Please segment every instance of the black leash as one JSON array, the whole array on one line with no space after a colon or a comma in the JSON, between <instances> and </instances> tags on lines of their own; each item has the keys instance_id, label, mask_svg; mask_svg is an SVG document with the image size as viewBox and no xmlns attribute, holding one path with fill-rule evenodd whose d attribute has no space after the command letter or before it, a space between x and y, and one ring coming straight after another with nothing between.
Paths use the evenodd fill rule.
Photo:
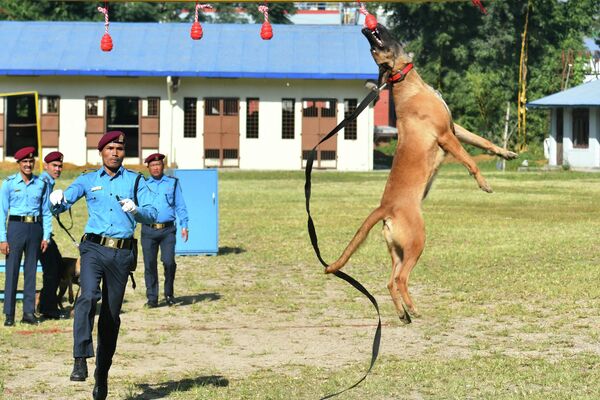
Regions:
<instances>
[{"instance_id":1,"label":"black leash","mask_svg":"<svg viewBox=\"0 0 600 400\"><path fill-rule=\"evenodd\" d=\"M78 248L79 246L78 242L75 239L70 232L70 230L73 226L73 220L72 216L71 209L69 209L69 215L71 222L71 226L68 228L63 224L58 215L53 214L53 215L61 228L65 231L70 238L74 245Z\"/></svg>"},{"instance_id":2,"label":"black leash","mask_svg":"<svg viewBox=\"0 0 600 400\"><path fill-rule=\"evenodd\" d=\"M311 242L317 257L325 269L328 265L321 257L316 230L314 224L310 211L311 183L311 175L317 147L323 142L329 139L346 126L348 122L355 120L362 111L377 97L379 93L386 85L385 82L383 85L370 93L365 97L350 116L346 118L341 122L321 140L310 152L308 156L305 172L305 189L306 209L308 216L308 230ZM379 308L376 300L362 284L344 272L337 271L332 273L337 277L347 282L367 297L373 305L377 312L378 319L378 323L373 342L372 349L372 353L370 365L363 377L351 386L341 391L322 397L321 400L327 399L336 396L357 386L367 377L373 367L378 356L381 336L381 321Z\"/></svg>"}]
</instances>

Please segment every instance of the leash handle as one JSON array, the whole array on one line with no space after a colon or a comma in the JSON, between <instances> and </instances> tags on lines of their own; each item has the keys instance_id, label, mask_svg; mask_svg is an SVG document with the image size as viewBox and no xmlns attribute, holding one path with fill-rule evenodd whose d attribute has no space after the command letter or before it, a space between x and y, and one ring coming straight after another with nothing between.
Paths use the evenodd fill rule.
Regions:
<instances>
[{"instance_id":1,"label":"leash handle","mask_svg":"<svg viewBox=\"0 0 600 400\"><path fill-rule=\"evenodd\" d=\"M317 143L309 153L305 170L305 193L306 209L308 217L307 223L310 240L316 255L321 264L326 268L328 265L321 256L316 229L310 212L311 182L311 175L317 147L323 142L329 139L346 126L348 122L355 120L362 111L378 96L380 91L387 85L383 82L382 86L377 88L366 96L352 114L339 123L336 127ZM371 371L377 359L379 352L381 336L381 320L379 308L376 300L365 287L349 275L339 270L333 273L337 277L347 282L368 298L373 305L377 313L378 323L373 341L370 365L364 376L351 386L338 392L327 395L320 400L332 398L357 386L364 380Z\"/></svg>"},{"instance_id":2,"label":"leash handle","mask_svg":"<svg viewBox=\"0 0 600 400\"><path fill-rule=\"evenodd\" d=\"M65 226L60 219L61 218L57 215L53 215L57 221L59 225L67 234L71 240L75 247L79 248L79 244L78 243L72 235L69 229L65 227ZM72 213L71 215L71 211L69 208L69 214L71 221L71 229L73 225Z\"/></svg>"}]
</instances>

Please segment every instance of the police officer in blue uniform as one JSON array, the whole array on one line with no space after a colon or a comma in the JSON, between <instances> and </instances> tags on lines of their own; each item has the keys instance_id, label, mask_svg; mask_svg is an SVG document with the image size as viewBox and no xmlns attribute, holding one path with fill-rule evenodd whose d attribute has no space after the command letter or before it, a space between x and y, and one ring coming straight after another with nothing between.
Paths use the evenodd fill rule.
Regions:
<instances>
[{"instance_id":1,"label":"police officer in blue uniform","mask_svg":"<svg viewBox=\"0 0 600 400\"><path fill-rule=\"evenodd\" d=\"M111 131L103 135L98 144L104 165L98 170L86 173L77 178L65 191L56 190L49 196L55 212L64 212L85 195L89 217L80 246L81 265L80 280L80 295L75 305L73 333L74 339L74 365L70 380L75 381L84 381L88 375L86 359L94 356L92 333L97 301L102 299L98 327L95 378L93 393L94 399L105 399L108 392L108 374L116 347L120 324L120 314L130 269L135 263L135 255L133 235L137 223L153 223L158 213L152 204L153 198L142 175L126 169L122 165L125 154L125 135L119 131Z\"/></svg>"},{"instance_id":2,"label":"police officer in blue uniform","mask_svg":"<svg viewBox=\"0 0 600 400\"><path fill-rule=\"evenodd\" d=\"M39 311L42 317L46 319L65 319L67 315L59 311L58 304L59 300L57 294L57 292L62 272L62 256L53 237L51 237L46 251L40 254L40 260L43 270L43 285L40 292ZM44 159L44 170L39 177L46 182L49 194L54 190L55 182L61 175L63 167L63 153L56 151L48 153Z\"/></svg>"},{"instance_id":3,"label":"police officer in blue uniform","mask_svg":"<svg viewBox=\"0 0 600 400\"><path fill-rule=\"evenodd\" d=\"M161 259L163 263L165 280L164 293L167 305L171 306L175 304L174 291L174 282L176 269L175 256L175 249L177 228L175 224L176 215L178 216L181 227L181 236L185 242L188 238L188 215L182 192L181 186L177 178L164 175L164 155L156 152L145 159L150 175L146 180L149 188L156 195L154 203L158 211L158 216L155 223L142 225L141 240L144 258L147 307L153 308L158 306L158 297L159 289L157 265L157 258L159 247L161 252Z\"/></svg>"},{"instance_id":4,"label":"police officer in blue uniform","mask_svg":"<svg viewBox=\"0 0 600 400\"><path fill-rule=\"evenodd\" d=\"M52 230L51 213L49 208L47 184L33 173L35 162L34 155L35 147L24 147L14 154L19 166L19 172L8 177L4 181L0 190L0 252L6 256L6 265L4 299L5 326L13 326L15 322L14 318L16 302L16 294L21 258L25 253L24 266L23 316L21 323L38 324L39 321L35 314L35 302L37 262L40 251L44 252L47 248ZM8 226L4 223L8 219Z\"/></svg>"}]
</instances>

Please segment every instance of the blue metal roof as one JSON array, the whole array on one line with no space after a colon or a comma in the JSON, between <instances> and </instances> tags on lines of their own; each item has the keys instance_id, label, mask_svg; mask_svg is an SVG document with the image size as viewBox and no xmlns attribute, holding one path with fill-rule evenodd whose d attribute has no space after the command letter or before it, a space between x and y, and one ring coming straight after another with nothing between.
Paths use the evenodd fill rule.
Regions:
<instances>
[{"instance_id":1,"label":"blue metal roof","mask_svg":"<svg viewBox=\"0 0 600 400\"><path fill-rule=\"evenodd\" d=\"M260 24L202 24L204 37L197 41L190 39L191 23L111 23L109 29L114 45L112 52L100 51L100 41L104 31L104 22L25 22L1 21L0 26L2 49L0 53L0 75L169 76L184 76L230 78L351 79L377 79L377 67L370 54L368 41L361 35L361 26L273 25L274 38L269 41L260 39Z\"/></svg>"},{"instance_id":2,"label":"blue metal roof","mask_svg":"<svg viewBox=\"0 0 600 400\"><path fill-rule=\"evenodd\" d=\"M600 106L600 80L595 80L566 90L531 102L527 103L527 107L571 107L594 106Z\"/></svg>"}]
</instances>

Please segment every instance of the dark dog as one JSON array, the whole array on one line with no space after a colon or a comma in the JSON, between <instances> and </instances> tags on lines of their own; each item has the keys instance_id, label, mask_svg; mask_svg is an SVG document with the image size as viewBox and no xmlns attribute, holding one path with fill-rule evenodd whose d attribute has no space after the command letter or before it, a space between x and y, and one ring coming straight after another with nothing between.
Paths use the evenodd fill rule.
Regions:
<instances>
[{"instance_id":1,"label":"dark dog","mask_svg":"<svg viewBox=\"0 0 600 400\"><path fill-rule=\"evenodd\" d=\"M62 257L63 264L61 280L60 280L58 292L58 305L59 309L64 310L63 301L64 296L68 289L68 302L73 305L79 294L80 259L76 258ZM74 284L78 286L77 291L74 296L73 286Z\"/></svg>"},{"instance_id":2,"label":"dark dog","mask_svg":"<svg viewBox=\"0 0 600 400\"><path fill-rule=\"evenodd\" d=\"M383 232L392 260L392 272L388 288L400 319L406 323L411 323L410 315L418 315L408 291L408 282L410 273L416 264L424 248L425 240L425 230L421 205L446 154L450 153L467 168L482 190L488 192L492 191L475 162L463 148L460 141L485 149L507 159L517 158L517 154L505 150L453 123L450 111L440 95L421 79L416 70L412 69L412 62L401 46L382 25L378 24L377 29L373 31L366 28L361 30L370 42L372 55L379 68L380 84L397 75L401 71L406 71L404 79L393 84L392 91L397 119L398 142L391 169L380 205L368 216L339 259L326 268L326 273L332 273L343 267L377 222L383 220Z\"/></svg>"}]
</instances>

